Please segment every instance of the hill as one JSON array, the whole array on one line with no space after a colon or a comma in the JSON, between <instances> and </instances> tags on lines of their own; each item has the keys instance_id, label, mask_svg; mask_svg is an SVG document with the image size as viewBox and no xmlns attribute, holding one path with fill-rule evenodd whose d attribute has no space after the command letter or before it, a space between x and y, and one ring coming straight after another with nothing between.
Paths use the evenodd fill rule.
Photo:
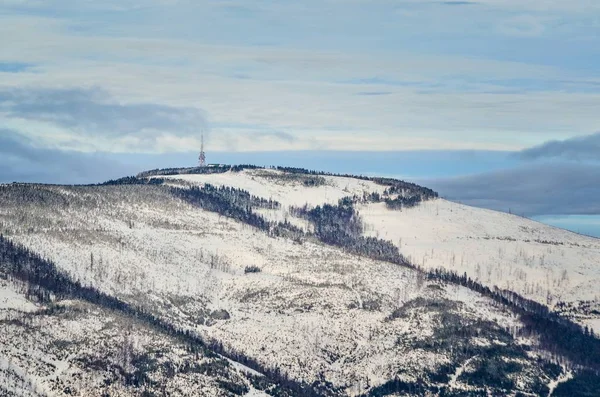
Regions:
<instances>
[{"instance_id":1,"label":"hill","mask_svg":"<svg viewBox=\"0 0 600 397\"><path fill-rule=\"evenodd\" d=\"M224 166L201 169L154 171L97 186L7 185L0 187L0 231L5 242L0 264L7 301L20 303L2 307L3 323L11 336L1 353L7 362L26 355L53 362L52 349L40 343L40 353L29 353L27 339L18 336L27 324L10 322L13 311L24 317L45 313L42 321L61 325L68 317L78 332L47 331L48 345L83 338L62 365L69 370L48 377L30 360L20 360L17 368L5 371L13 384L23 384L23 373L36 374L36 386L51 395L66 395L65 388L52 382L53 376L63 379L70 370L82 373L80 382L69 382L69 388L80 393L91 390L98 368L75 358L82 350L94 358L105 353L96 349L100 332L112 347L123 337L121 322L133 324L131 333L146 335L138 353L143 355L177 342L223 365L223 372L208 371L194 381L181 369L189 358L183 351L169 356L181 385L198 384L211 392L194 391L195 395L250 395L260 393L291 395L494 394L560 395L561 389L577 381L590 385L597 379L586 371L599 369L598 339L552 310L567 307L576 321L595 321L594 312L583 312L580 305L588 291L560 306L557 297L550 303L535 295L498 285L504 278L480 278L469 255L477 256L481 268L497 258L485 255L484 244L508 245L511 241L491 237L518 237L522 247L561 247L543 241L579 244L582 257L593 258L595 241L550 228L537 239L509 233L523 225L545 230L542 225L496 213L481 212L441 200L429 189L392 179L326 175L303 170ZM156 367L155 384L131 385L131 373L143 372L145 363L119 361L109 357L115 368L112 385L125 395L161 392L157 385L165 385L164 367ZM567 250L562 263L548 253L548 265L578 271ZM443 259L466 240L462 262ZM568 273L570 284L554 285L553 297L579 280ZM479 224L493 223L494 234L478 227L468 211L476 214ZM533 275L539 268L516 262L508 275L523 267ZM419 255L433 247L433 260L421 262ZM504 226L493 215L506 220Z\"/></svg>"},{"instance_id":2,"label":"hill","mask_svg":"<svg viewBox=\"0 0 600 397\"><path fill-rule=\"evenodd\" d=\"M263 211L263 215L271 219L286 219L299 224L299 219L290 216L290 208L307 205L334 204L343 197L356 196L360 199L356 208L364 222L364 234L393 242L411 262L427 269L443 268L462 274L466 272L468 276L488 286L509 290L548 306L591 328L600 329L600 262L600 239L584 236L517 216L500 212L472 207L434 197L430 200L419 201L420 205L398 208L390 205L384 200L362 199L373 193L384 194L386 186L370 180L324 175L315 177L323 179L322 185L307 189L302 183L276 183L290 177L278 170L248 170L236 173L184 174L164 177L168 180L178 180L198 185L235 186L261 197L272 198L283 204L278 210Z\"/></svg>"}]
</instances>

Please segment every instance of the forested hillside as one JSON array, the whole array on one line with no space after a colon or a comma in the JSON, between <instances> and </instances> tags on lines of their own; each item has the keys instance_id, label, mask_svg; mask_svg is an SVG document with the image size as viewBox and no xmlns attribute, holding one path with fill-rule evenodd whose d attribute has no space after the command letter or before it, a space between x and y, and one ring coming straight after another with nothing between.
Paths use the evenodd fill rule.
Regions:
<instances>
[{"instance_id":1,"label":"forested hillside","mask_svg":"<svg viewBox=\"0 0 600 397\"><path fill-rule=\"evenodd\" d=\"M383 206L392 220L443 201L430 189L394 179L333 175L296 169L264 169L252 166L220 166L209 169L158 170L93 186L0 185L0 269L5 293L22 303L2 306L4 329L11 334L9 347L0 352L11 365L5 371L6 389L61 395L102 389L94 378L112 379L101 387L130 395L170 393L225 395L323 396L362 395L517 395L572 395L574 389L593 390L600 367L600 343L590 326L586 328L544 303L447 266L432 268L404 251L412 236L406 232L401 241L380 236L370 208ZM17 336L20 329L32 324L28 317L42 318L35 326L65 322L87 324L90 313L102 313L94 330L83 324L66 336L52 330L34 354L25 348L27 341ZM127 324L135 340L146 338L129 353L116 348L107 356L92 348L94 337L105 335L114 342L128 338L111 325L114 317ZM58 353L46 346L79 340L61 362L65 369L43 375L36 362ZM23 373L36 373L34 387L24 388ZM167 358L160 349L169 345L182 347ZM77 382L60 383L71 373L79 373ZM90 332L95 336L89 340L76 339ZM90 358L80 359L83 350Z\"/></svg>"}]
</instances>

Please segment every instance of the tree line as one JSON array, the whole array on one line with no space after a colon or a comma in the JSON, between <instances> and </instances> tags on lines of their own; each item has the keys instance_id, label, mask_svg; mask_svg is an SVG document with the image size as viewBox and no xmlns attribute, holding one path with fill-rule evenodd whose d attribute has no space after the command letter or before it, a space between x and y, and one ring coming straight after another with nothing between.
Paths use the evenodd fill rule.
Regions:
<instances>
[{"instance_id":1,"label":"tree line","mask_svg":"<svg viewBox=\"0 0 600 397\"><path fill-rule=\"evenodd\" d=\"M400 194L407 192L411 192L412 194L421 196L423 200L433 199L438 197L438 193L431 189L421 186L417 184L393 178L383 177L370 177L361 175L343 174L320 171L310 170L302 168L292 167L285 167L279 166L274 168L285 173L299 174L316 175L351 178L373 182L380 185L389 187L385 191L385 195Z\"/></svg>"},{"instance_id":2,"label":"tree line","mask_svg":"<svg viewBox=\"0 0 600 397\"><path fill-rule=\"evenodd\" d=\"M301 207L292 207L290 210L293 215L309 220L314 226L314 236L324 243L342 248L349 252L373 258L379 260L408 265L408 263L393 243L371 237L367 237L363 235L364 228L362 220L354 208L354 199L348 197L340 200L337 206L328 204L311 208L307 206Z\"/></svg>"},{"instance_id":3,"label":"tree line","mask_svg":"<svg viewBox=\"0 0 600 397\"><path fill-rule=\"evenodd\" d=\"M383 177L372 177L361 175L344 174L321 171L311 170L295 167L276 166L271 168L289 174L299 174L311 176L328 176L350 178L374 182L374 183L388 187L384 194L388 196L398 194L402 195L409 191L412 196L420 196L422 200L427 200L439 197L438 193L431 189L417 184L393 178ZM266 167L248 164L241 165L212 165L203 167L155 169L139 173L136 178L147 178L152 176L188 174L209 174L230 172L240 172L247 169L262 169ZM316 179L306 185L308 186L319 185L323 180Z\"/></svg>"},{"instance_id":4,"label":"tree line","mask_svg":"<svg viewBox=\"0 0 600 397\"><path fill-rule=\"evenodd\" d=\"M547 306L521 296L509 290L492 289L468 277L466 273L460 275L456 272L444 269L426 270L409 262L392 242L370 237L363 237L360 216L353 206L353 198L342 198L336 206L330 205L318 206L312 209L306 207L294 209L294 213L311 221L314 225L316 237L324 243L340 247L351 253L362 255L372 259L386 261L425 273L429 279L455 284L471 289L509 308L520 316L524 326L520 331L523 335L535 335L539 337L540 346L551 353L568 358L574 365L600 372L600 339L596 338L593 332L550 310Z\"/></svg>"},{"instance_id":5,"label":"tree line","mask_svg":"<svg viewBox=\"0 0 600 397\"><path fill-rule=\"evenodd\" d=\"M142 172L137 175L138 178L147 178L153 176L165 176L185 174L207 174L224 173L230 171L235 172L239 172L245 169L257 169L263 167L248 164L244 165L227 165L218 164L214 165L210 165L202 167L180 168L172 168L156 169Z\"/></svg>"},{"instance_id":6,"label":"tree line","mask_svg":"<svg viewBox=\"0 0 600 397\"><path fill-rule=\"evenodd\" d=\"M357 198L347 197L340 200L337 205L326 204L312 208L307 206L290 208L291 214L309 220L314 226L314 237L326 244L337 246L351 253L411 268L426 274L429 279L452 283L466 287L488 297L520 314L525 325L520 333L539 336L541 347L553 353L566 357L576 365L600 370L600 340L589 330L549 310L547 306L525 298L511 291L490 288L472 279L465 274L460 275L453 271L442 269L427 271L409 262L392 242L363 235L363 225L359 214L354 207ZM233 188L216 188L210 185L188 189L173 188L173 194L206 210L213 211L254 226L273 236L288 237L300 240L311 236L288 222L271 223L252 211L252 206L272 207L277 208L280 204L267 200L255 198L245 191Z\"/></svg>"}]
</instances>

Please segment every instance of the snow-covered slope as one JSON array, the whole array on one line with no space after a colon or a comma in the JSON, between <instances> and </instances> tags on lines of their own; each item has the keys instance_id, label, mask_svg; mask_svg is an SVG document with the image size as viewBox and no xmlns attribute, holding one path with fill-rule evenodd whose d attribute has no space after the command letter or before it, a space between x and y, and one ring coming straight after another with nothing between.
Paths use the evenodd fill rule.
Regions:
<instances>
[{"instance_id":1,"label":"snow-covered slope","mask_svg":"<svg viewBox=\"0 0 600 397\"><path fill-rule=\"evenodd\" d=\"M106 186L100 187L6 186L0 188L0 233L53 261L75 279L142 307L181 328L196 331L205 338L223 344L226 350L235 351L306 383L329 382L342 393L355 396L396 379L411 383L421 380L456 390L500 392L497 385L480 383L481 368L517 363L520 371L501 374L514 390L528 392L555 381L560 374L539 365L538 359L547 355L536 347L536 341L513 336L513 332L522 325L514 314L485 297L463 287L427 280L415 270L354 255L309 238L300 242L273 237L253 227L188 204L161 186ZM260 210L276 218L292 206L332 203L343 197L383 191L386 187L367 180L324 176L325 183L309 187L302 181L270 177L271 170L249 170L237 173L168 176L171 185L208 183L242 188L255 195L282 202L281 210ZM372 233L384 233L385 228L376 224L377 216L370 206L360 210ZM411 212L389 212L394 222ZM259 271L245 273L246 267L256 267Z\"/></svg>"},{"instance_id":2,"label":"snow-covered slope","mask_svg":"<svg viewBox=\"0 0 600 397\"><path fill-rule=\"evenodd\" d=\"M358 210L365 224L365 234L393 242L415 264L429 269L444 268L466 275L486 285L511 290L566 314L596 330L600 330L600 318L596 313L600 311L600 239L580 235L510 214L467 206L442 199L435 199L401 211L388 209L385 203L367 203L359 206ZM290 216L289 206L315 205L337 202L340 198L374 192L382 193L386 187L374 182L345 177L323 176L327 184L317 187L306 187L299 183L273 183L268 174L283 175L280 170L247 170L240 172L233 172L199 175L172 175L164 178L200 185L208 182L217 186L232 186L244 189L255 195L276 200L283 204L280 210L260 210L268 219L288 221L309 230L305 221ZM564 304L557 308L559 301Z\"/></svg>"},{"instance_id":3,"label":"snow-covered slope","mask_svg":"<svg viewBox=\"0 0 600 397\"><path fill-rule=\"evenodd\" d=\"M28 300L20 290L24 286L0 280L0 396L105 396L158 395L167 389L171 396L230 396L232 391L238 390L240 395L260 396L265 394L254 389L242 370L221 357L207 356L202 351L191 353L182 343L132 318L79 301L62 301L48 306L34 303Z\"/></svg>"},{"instance_id":4,"label":"snow-covered slope","mask_svg":"<svg viewBox=\"0 0 600 397\"><path fill-rule=\"evenodd\" d=\"M440 199L436 199L402 211L388 210L384 203L368 204L360 207L360 212L365 222L366 234L393 241L414 263L427 268L447 268L461 274L465 273L484 284L514 291L521 295L556 308L557 302L566 302L578 308L579 302L591 301L590 307L600 307L600 240L584 236L509 214L468 206ZM600 318L576 311L570 311L582 322L600 331Z\"/></svg>"},{"instance_id":5,"label":"snow-covered slope","mask_svg":"<svg viewBox=\"0 0 600 397\"><path fill-rule=\"evenodd\" d=\"M254 195L268 199L276 200L285 206L302 206L306 204L314 206L326 203L335 204L342 198L356 195L360 196L364 193L376 192L383 193L385 186L379 185L371 181L347 177L327 176L315 176L299 174L288 178L290 174L274 169L252 169L239 172L231 172L207 174L196 174L161 176L161 178L184 181L194 184L211 184L217 186L230 186L239 188L247 191ZM322 182L317 182L317 186L307 186L302 182L310 177L317 178Z\"/></svg>"}]
</instances>

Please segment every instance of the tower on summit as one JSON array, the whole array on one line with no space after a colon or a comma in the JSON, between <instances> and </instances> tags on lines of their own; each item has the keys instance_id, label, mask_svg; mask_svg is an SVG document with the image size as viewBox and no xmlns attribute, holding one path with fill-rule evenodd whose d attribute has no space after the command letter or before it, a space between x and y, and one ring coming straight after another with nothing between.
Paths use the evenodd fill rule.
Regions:
<instances>
[{"instance_id":1,"label":"tower on summit","mask_svg":"<svg viewBox=\"0 0 600 397\"><path fill-rule=\"evenodd\" d=\"M204 136L202 133L201 140L201 149L199 157L199 166L201 167L205 167L206 165L206 157L204 149Z\"/></svg>"}]
</instances>

